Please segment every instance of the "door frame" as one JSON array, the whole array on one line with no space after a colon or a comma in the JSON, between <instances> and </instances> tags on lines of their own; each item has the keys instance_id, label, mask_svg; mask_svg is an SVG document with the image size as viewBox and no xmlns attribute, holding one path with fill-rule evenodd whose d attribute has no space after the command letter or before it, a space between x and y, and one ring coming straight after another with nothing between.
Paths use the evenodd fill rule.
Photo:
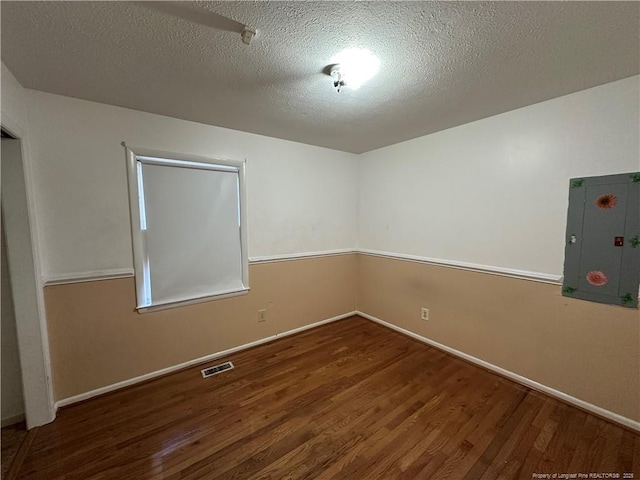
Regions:
<instances>
[{"instance_id":1,"label":"door frame","mask_svg":"<svg viewBox=\"0 0 640 480\"><path fill-rule=\"evenodd\" d=\"M37 314L21 318L18 313L19 307L15 304L17 328L18 346L21 362L21 368L27 428L33 428L53 421L56 415L55 400L52 381L50 356L41 265L40 244L35 213L36 203L34 193L31 158L29 150L28 139L23 129L3 111L0 123L3 128L20 142L20 157L28 221L28 226L31 242L32 265L26 267L22 274L33 275L33 291L26 294L29 303L35 301ZM8 244L11 228L6 226ZM10 271L11 284L15 285L14 276ZM9 264L11 262L11 253L7 244Z\"/></svg>"}]
</instances>

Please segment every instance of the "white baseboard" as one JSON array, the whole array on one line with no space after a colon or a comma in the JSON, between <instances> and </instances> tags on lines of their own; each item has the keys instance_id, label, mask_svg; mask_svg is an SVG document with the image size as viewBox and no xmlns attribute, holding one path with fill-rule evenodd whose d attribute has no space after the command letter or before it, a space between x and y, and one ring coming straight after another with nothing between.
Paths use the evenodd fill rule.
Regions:
<instances>
[{"instance_id":1,"label":"white baseboard","mask_svg":"<svg viewBox=\"0 0 640 480\"><path fill-rule=\"evenodd\" d=\"M199 364L211 361L249 348L267 343L280 338L288 336L322 325L343 319L357 314L353 311L333 317L258 340L222 351L214 353L166 368L152 372L97 389L57 401L55 405L56 409L76 403L142 382Z\"/></svg>"},{"instance_id":2,"label":"white baseboard","mask_svg":"<svg viewBox=\"0 0 640 480\"><path fill-rule=\"evenodd\" d=\"M526 386L573 405L636 431L640 432L640 422L625 417L579 399L562 392L487 362L478 358L444 345L405 329L360 311L357 311L356 314L384 326L441 350L489 370L509 379Z\"/></svg>"},{"instance_id":3,"label":"white baseboard","mask_svg":"<svg viewBox=\"0 0 640 480\"><path fill-rule=\"evenodd\" d=\"M15 415L0 419L0 425L2 428L16 424L25 421L25 414L24 413L16 415Z\"/></svg>"}]
</instances>

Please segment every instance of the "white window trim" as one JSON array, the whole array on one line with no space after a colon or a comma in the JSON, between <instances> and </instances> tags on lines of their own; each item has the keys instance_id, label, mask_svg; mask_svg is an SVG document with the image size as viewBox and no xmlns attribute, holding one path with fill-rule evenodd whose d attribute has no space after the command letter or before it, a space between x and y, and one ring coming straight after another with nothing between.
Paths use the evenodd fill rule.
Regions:
<instances>
[{"instance_id":1,"label":"white window trim","mask_svg":"<svg viewBox=\"0 0 640 480\"><path fill-rule=\"evenodd\" d=\"M132 240L132 249L135 275L136 291L136 307L139 313L172 308L245 294L249 292L248 259L248 240L246 224L247 215L246 206L246 190L245 179L246 161L229 160L135 147L129 147L124 144L126 153ZM143 306L141 300L145 286L143 272L145 268L146 253L144 235L141 229L141 199L139 193L139 162L160 165L167 164L180 165L181 167L222 171L237 171L239 179L240 233L243 289L222 292L218 294L202 297Z\"/></svg>"}]
</instances>

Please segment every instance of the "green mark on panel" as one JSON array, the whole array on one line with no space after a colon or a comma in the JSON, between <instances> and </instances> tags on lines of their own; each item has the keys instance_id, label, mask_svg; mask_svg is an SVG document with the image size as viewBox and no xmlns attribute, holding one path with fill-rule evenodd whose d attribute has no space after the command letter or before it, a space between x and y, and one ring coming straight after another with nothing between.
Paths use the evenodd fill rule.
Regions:
<instances>
[{"instance_id":1,"label":"green mark on panel","mask_svg":"<svg viewBox=\"0 0 640 480\"><path fill-rule=\"evenodd\" d=\"M631 293L627 293L619 298L621 299L621 300L623 304L628 304L633 303L633 297Z\"/></svg>"},{"instance_id":2,"label":"green mark on panel","mask_svg":"<svg viewBox=\"0 0 640 480\"><path fill-rule=\"evenodd\" d=\"M640 247L640 237L637 235L636 235L629 240L632 248L637 248L639 245Z\"/></svg>"},{"instance_id":3,"label":"green mark on panel","mask_svg":"<svg viewBox=\"0 0 640 480\"><path fill-rule=\"evenodd\" d=\"M571 188L577 188L582 187L585 181L584 179L576 179L571 181Z\"/></svg>"},{"instance_id":4,"label":"green mark on panel","mask_svg":"<svg viewBox=\"0 0 640 480\"><path fill-rule=\"evenodd\" d=\"M631 181L634 183L640 183L640 172L636 173L634 173L630 175Z\"/></svg>"},{"instance_id":5,"label":"green mark on panel","mask_svg":"<svg viewBox=\"0 0 640 480\"><path fill-rule=\"evenodd\" d=\"M575 293L577 289L576 288L571 286L566 286L568 287L564 287L562 291L565 294L571 294Z\"/></svg>"}]
</instances>

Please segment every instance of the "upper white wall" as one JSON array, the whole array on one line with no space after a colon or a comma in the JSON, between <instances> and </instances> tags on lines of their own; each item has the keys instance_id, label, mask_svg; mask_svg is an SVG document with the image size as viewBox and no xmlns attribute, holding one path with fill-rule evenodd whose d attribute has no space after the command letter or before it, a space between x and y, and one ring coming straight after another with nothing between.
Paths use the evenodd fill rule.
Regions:
<instances>
[{"instance_id":1,"label":"upper white wall","mask_svg":"<svg viewBox=\"0 0 640 480\"><path fill-rule=\"evenodd\" d=\"M247 159L249 257L255 257L354 248L356 244L357 220L357 157L352 154L96 103L34 91L28 91L32 157L35 168L33 174L38 209L37 217L41 239L44 278L72 276L93 272L132 268L131 240L125 155L120 142L125 141L127 145L176 152L242 160Z\"/></svg>"},{"instance_id":2,"label":"upper white wall","mask_svg":"<svg viewBox=\"0 0 640 480\"><path fill-rule=\"evenodd\" d=\"M1 94L0 98L1 104L2 124L7 127L17 127L21 130L26 130L28 123L27 119L26 96L26 91L4 64L0 63Z\"/></svg>"},{"instance_id":3,"label":"upper white wall","mask_svg":"<svg viewBox=\"0 0 640 480\"><path fill-rule=\"evenodd\" d=\"M31 151L44 277L70 276L97 271L132 268L126 174L122 139L132 146L248 160L249 254L254 257L354 248L357 237L361 248L551 274L562 275L564 239L569 178L639 170L639 105L638 76L618 81L361 155L360 162L351 154L34 91L28 91Z\"/></svg>"},{"instance_id":4,"label":"upper white wall","mask_svg":"<svg viewBox=\"0 0 640 480\"><path fill-rule=\"evenodd\" d=\"M367 153L360 157L359 242L360 248L558 275L562 275L569 178L628 172L640 170L639 76L635 76Z\"/></svg>"}]
</instances>

